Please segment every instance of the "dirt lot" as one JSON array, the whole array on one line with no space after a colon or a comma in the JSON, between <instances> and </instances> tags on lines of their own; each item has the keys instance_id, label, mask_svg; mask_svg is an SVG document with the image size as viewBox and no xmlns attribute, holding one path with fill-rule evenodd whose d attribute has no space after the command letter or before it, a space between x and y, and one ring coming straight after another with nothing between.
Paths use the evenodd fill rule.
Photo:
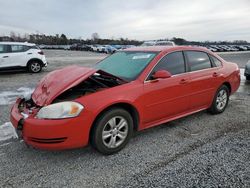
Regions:
<instances>
[{"instance_id":1,"label":"dirt lot","mask_svg":"<svg viewBox=\"0 0 250 188\"><path fill-rule=\"evenodd\" d=\"M231 96L228 107L223 114L212 116L204 111L160 126L136 133L127 147L117 154L110 156L104 156L96 152L90 147L72 150L55 152L38 150L26 147L24 143L13 139L0 141L0 187L124 187L250 187L250 83L245 81L242 76L241 86L237 93ZM79 52L50 50L45 53L50 64L46 70L39 74L31 74L23 72L0 73L0 134L4 123L9 122L9 111L11 104L17 96L30 92L35 86L39 79L51 71L67 65L91 66L96 62L105 57L105 55L88 52ZM250 57L250 52L242 53L224 53L220 55L227 60L235 62L242 68Z\"/></svg>"}]
</instances>

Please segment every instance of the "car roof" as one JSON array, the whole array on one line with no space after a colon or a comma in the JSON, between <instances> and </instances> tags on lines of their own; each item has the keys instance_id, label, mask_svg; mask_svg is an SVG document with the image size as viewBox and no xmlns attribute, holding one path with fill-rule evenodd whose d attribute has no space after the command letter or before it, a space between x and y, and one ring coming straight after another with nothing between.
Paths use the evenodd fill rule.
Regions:
<instances>
[{"instance_id":1,"label":"car roof","mask_svg":"<svg viewBox=\"0 0 250 188\"><path fill-rule=\"evenodd\" d=\"M206 52L208 51L207 48L203 47L187 46L150 46L146 47L134 47L123 50L126 51L140 51L144 52L142 51L149 52L166 52L182 50L191 50L202 51L206 51Z\"/></svg>"},{"instance_id":2,"label":"car roof","mask_svg":"<svg viewBox=\"0 0 250 188\"><path fill-rule=\"evenodd\" d=\"M37 45L33 43L23 42L0 42L0 44L11 45L21 45L32 46Z\"/></svg>"}]
</instances>

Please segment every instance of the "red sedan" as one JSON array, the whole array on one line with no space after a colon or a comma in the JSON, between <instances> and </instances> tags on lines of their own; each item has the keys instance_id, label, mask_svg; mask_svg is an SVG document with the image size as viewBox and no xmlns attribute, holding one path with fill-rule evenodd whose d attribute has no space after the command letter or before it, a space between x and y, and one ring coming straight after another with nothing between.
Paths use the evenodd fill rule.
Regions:
<instances>
[{"instance_id":1,"label":"red sedan","mask_svg":"<svg viewBox=\"0 0 250 188\"><path fill-rule=\"evenodd\" d=\"M240 82L240 72L236 64L227 62L214 53L203 48L178 46L174 47L159 47L132 48L117 52L101 61L91 68L72 66L51 72L41 80L30 98L26 99L18 98L11 110L11 122L27 144L37 148L59 150L86 146L89 142L100 152L104 154L111 154L119 151L127 144L133 131L138 131L151 127L207 109L213 114L223 113L228 103L229 97L238 89Z\"/></svg>"}]
</instances>

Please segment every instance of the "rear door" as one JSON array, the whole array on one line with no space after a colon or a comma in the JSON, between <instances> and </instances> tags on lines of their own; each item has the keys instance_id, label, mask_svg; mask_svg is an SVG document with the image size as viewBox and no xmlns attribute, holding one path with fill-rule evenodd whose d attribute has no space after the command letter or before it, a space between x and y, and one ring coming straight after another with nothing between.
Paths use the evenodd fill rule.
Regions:
<instances>
[{"instance_id":1,"label":"rear door","mask_svg":"<svg viewBox=\"0 0 250 188\"><path fill-rule=\"evenodd\" d=\"M189 88L188 84L189 80L189 73L186 72L186 68L183 54L182 50L178 52L173 52L169 54L162 58L149 75L148 79L144 82L144 93L143 97L144 107L144 114L142 119L146 122L143 123L153 123L154 121L158 121L162 119L170 118L187 111L188 107L188 92ZM151 77L157 70L166 70L172 74L171 78L161 79L154 81Z\"/></svg>"},{"instance_id":2,"label":"rear door","mask_svg":"<svg viewBox=\"0 0 250 188\"><path fill-rule=\"evenodd\" d=\"M11 53L9 53L9 66L15 67L16 66L26 66L27 62L27 56L26 52L28 49L26 46L22 45L11 45Z\"/></svg>"},{"instance_id":3,"label":"rear door","mask_svg":"<svg viewBox=\"0 0 250 188\"><path fill-rule=\"evenodd\" d=\"M209 57L209 56L206 52L198 51L186 51L184 52L190 74L190 108L192 110L196 110L203 108L207 108L211 103L213 99L215 93L218 88L220 76L219 67L215 67Z\"/></svg>"}]
</instances>

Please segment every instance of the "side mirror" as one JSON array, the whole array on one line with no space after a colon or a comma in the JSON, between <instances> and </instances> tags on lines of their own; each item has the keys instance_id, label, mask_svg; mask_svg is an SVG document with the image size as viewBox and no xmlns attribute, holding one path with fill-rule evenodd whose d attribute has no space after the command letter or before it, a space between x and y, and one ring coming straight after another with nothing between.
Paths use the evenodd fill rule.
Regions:
<instances>
[{"instance_id":1,"label":"side mirror","mask_svg":"<svg viewBox=\"0 0 250 188\"><path fill-rule=\"evenodd\" d=\"M171 73L165 70L160 70L158 71L157 71L151 76L155 79L160 79L169 78L173 75Z\"/></svg>"}]
</instances>

